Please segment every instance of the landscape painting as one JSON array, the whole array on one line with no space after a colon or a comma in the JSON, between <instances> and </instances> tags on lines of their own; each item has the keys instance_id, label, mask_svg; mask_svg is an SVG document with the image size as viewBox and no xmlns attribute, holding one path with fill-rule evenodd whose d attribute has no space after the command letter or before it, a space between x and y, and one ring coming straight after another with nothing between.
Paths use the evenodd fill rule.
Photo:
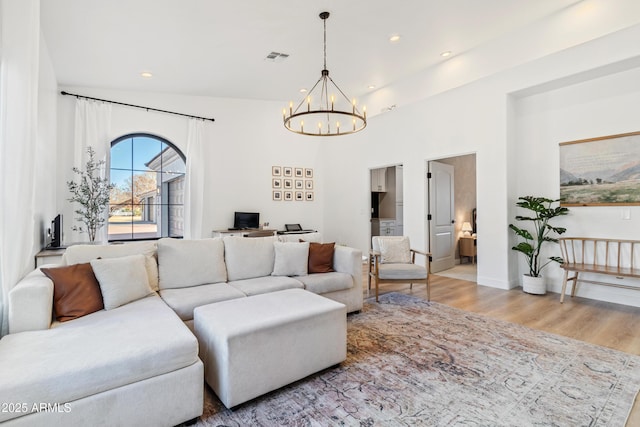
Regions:
<instances>
[{"instance_id":1,"label":"landscape painting","mask_svg":"<svg viewBox=\"0 0 640 427\"><path fill-rule=\"evenodd\" d=\"M560 143L560 196L562 206L625 205L640 205L640 132L631 133Z\"/></svg>"}]
</instances>

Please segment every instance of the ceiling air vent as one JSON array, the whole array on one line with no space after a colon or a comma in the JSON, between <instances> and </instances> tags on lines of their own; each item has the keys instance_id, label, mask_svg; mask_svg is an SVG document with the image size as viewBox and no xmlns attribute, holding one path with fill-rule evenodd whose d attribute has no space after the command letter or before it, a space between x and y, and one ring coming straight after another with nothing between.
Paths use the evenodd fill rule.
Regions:
<instances>
[{"instance_id":1,"label":"ceiling air vent","mask_svg":"<svg viewBox=\"0 0 640 427\"><path fill-rule=\"evenodd\" d=\"M265 58L266 61L275 62L281 62L288 58L289 56L288 54L271 51Z\"/></svg>"}]
</instances>

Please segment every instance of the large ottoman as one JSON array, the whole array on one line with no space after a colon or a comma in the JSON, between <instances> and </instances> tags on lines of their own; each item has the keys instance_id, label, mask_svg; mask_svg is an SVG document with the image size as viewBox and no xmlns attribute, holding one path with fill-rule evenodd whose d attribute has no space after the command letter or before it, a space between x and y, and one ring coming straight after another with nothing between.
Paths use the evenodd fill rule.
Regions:
<instances>
[{"instance_id":1,"label":"large ottoman","mask_svg":"<svg viewBox=\"0 0 640 427\"><path fill-rule=\"evenodd\" d=\"M346 360L346 306L342 304L301 289L290 289L250 297L219 302L198 307L194 311L194 331L200 346L200 356L205 366L205 379L226 407L230 408Z\"/></svg>"}]
</instances>

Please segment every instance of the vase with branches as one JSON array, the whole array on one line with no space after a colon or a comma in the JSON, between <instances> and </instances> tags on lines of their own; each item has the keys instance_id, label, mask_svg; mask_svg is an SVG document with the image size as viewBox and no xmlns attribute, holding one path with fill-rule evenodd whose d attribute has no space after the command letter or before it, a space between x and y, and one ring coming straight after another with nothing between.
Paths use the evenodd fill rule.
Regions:
<instances>
[{"instance_id":1,"label":"vase with branches","mask_svg":"<svg viewBox=\"0 0 640 427\"><path fill-rule=\"evenodd\" d=\"M95 241L97 231L104 225L106 221L103 214L109 203L110 196L110 192L113 187L109 180L100 176L100 171L106 162L103 160L95 160L95 150L90 146L86 148L88 156L84 171L77 167L73 167L73 172L77 175L78 181L67 181L67 186L72 196L67 200L80 206L75 210L76 218L82 225L72 227L73 230L87 233L91 242Z\"/></svg>"}]
</instances>

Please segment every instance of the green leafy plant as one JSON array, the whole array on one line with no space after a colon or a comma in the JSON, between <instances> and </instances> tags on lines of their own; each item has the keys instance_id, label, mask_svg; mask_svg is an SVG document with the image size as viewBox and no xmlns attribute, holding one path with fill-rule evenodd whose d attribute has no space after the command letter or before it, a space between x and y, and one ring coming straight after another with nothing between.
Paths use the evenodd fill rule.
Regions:
<instances>
[{"instance_id":1,"label":"green leafy plant","mask_svg":"<svg viewBox=\"0 0 640 427\"><path fill-rule=\"evenodd\" d=\"M71 181L67 181L68 188L72 196L67 201L78 203L79 207L74 211L77 215L76 220L85 225L72 227L72 229L88 233L91 242L95 241L96 233L105 223L105 219L103 213L107 207L109 202L110 191L114 186L110 184L108 179L100 177L100 170L105 164L104 160L95 161L95 152L90 145L87 149L88 159L85 165L85 171L75 167L71 170L78 176L79 182Z\"/></svg>"},{"instance_id":2,"label":"green leafy plant","mask_svg":"<svg viewBox=\"0 0 640 427\"><path fill-rule=\"evenodd\" d=\"M521 208L531 211L531 216L525 216L519 215L515 217L516 221L527 221L531 222L534 228L532 232L509 223L509 228L515 232L518 237L525 239L512 248L512 249L525 255L529 268L529 275L533 277L539 277L543 268L552 262L563 263L563 258L554 256L549 257L547 261L543 263L539 260L542 246L545 242L558 243L558 239L550 233L554 233L559 235L565 232L567 228L556 227L549 224L550 220L559 216L567 215L569 211L567 207L555 206L552 205L561 199L554 200L542 197L526 196L519 198L516 204Z\"/></svg>"}]
</instances>

